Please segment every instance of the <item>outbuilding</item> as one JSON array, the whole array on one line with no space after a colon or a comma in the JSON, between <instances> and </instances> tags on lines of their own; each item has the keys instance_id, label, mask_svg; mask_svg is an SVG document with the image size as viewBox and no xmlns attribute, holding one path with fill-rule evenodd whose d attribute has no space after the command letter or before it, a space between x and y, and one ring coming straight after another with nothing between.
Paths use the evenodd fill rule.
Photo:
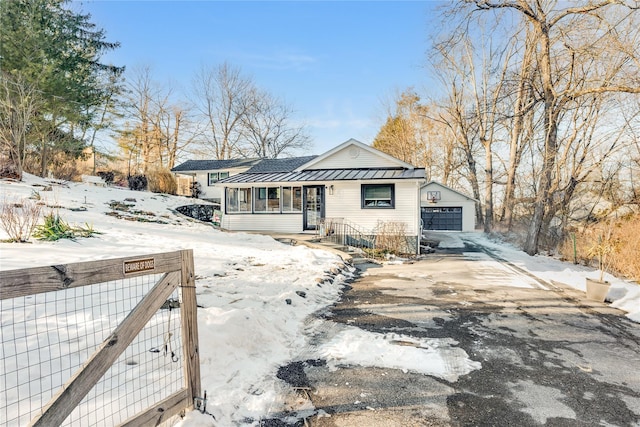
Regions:
<instances>
[{"instance_id":1,"label":"outbuilding","mask_svg":"<svg viewBox=\"0 0 640 427\"><path fill-rule=\"evenodd\" d=\"M446 186L435 181L432 181L421 187L420 202L420 211L422 226L422 230L459 231L474 231L476 223L475 209L477 200L463 193Z\"/></svg>"}]
</instances>

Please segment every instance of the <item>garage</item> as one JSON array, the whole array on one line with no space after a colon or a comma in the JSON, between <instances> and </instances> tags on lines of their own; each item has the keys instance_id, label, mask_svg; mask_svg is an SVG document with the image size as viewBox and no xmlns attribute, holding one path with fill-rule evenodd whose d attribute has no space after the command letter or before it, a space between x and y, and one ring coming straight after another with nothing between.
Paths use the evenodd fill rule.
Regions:
<instances>
[{"instance_id":1,"label":"garage","mask_svg":"<svg viewBox=\"0 0 640 427\"><path fill-rule=\"evenodd\" d=\"M423 230L444 231L460 231L467 232L474 231L475 227L475 210L477 200L459 191L433 181L432 181L421 187L420 196L420 214Z\"/></svg>"},{"instance_id":2,"label":"garage","mask_svg":"<svg viewBox=\"0 0 640 427\"><path fill-rule=\"evenodd\" d=\"M424 230L462 231L463 222L462 207L421 207L421 217Z\"/></svg>"}]
</instances>

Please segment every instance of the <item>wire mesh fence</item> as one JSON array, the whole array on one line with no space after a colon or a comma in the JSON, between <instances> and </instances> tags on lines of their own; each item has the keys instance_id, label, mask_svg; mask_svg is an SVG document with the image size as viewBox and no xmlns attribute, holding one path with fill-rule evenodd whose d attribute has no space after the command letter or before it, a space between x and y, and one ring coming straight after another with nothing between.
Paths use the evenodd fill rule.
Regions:
<instances>
[{"instance_id":1,"label":"wire mesh fence","mask_svg":"<svg viewBox=\"0 0 640 427\"><path fill-rule=\"evenodd\" d=\"M0 418L6 426L21 426L30 424L34 418L42 414L48 405L80 376L89 361L119 338L115 332L163 279L165 275L157 273L133 277L127 277L78 287L0 299L0 336L2 343L0 351ZM119 425L156 404L185 390L185 353L183 331L182 288L176 286L168 296L157 304L124 350L89 387L87 392L63 420L62 425L103 426ZM186 401L200 390L192 390Z\"/></svg>"}]
</instances>

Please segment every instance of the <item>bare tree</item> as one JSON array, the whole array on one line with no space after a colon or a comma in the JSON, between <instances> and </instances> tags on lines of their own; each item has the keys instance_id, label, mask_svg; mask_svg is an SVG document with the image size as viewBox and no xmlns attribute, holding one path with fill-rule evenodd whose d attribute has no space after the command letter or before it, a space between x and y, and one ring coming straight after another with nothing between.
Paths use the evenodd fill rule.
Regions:
<instances>
[{"instance_id":1,"label":"bare tree","mask_svg":"<svg viewBox=\"0 0 640 427\"><path fill-rule=\"evenodd\" d=\"M310 145L310 139L304 126L297 126L292 123L293 110L282 101L274 97L269 93L255 90L250 107L242 118L242 129L243 143L239 151L246 157L275 158L285 155L291 155Z\"/></svg>"},{"instance_id":2,"label":"bare tree","mask_svg":"<svg viewBox=\"0 0 640 427\"><path fill-rule=\"evenodd\" d=\"M440 75L449 91L448 98L442 100L439 106L439 112L436 119L442 124L448 127L456 148L460 152L463 159L462 165L466 168L465 178L469 183L474 198L480 201L480 186L478 178L476 157L480 148L467 112L467 103L471 102L465 91L465 87L459 82L457 77L451 74L451 69L447 75L443 68ZM484 224L484 219L482 205L476 203L476 220L477 224Z\"/></svg>"},{"instance_id":3,"label":"bare tree","mask_svg":"<svg viewBox=\"0 0 640 427\"><path fill-rule=\"evenodd\" d=\"M129 174L138 173L146 174L152 165L163 168L171 168L175 164L177 153L194 141L195 136L193 132L187 132L187 128L190 123L188 107L172 104L172 89L168 87L162 87L153 80L151 68L146 65L135 70L132 79L128 82L129 97L127 104L129 108L128 121L120 133L119 145L129 158L130 167L132 162L134 170L129 169Z\"/></svg>"},{"instance_id":4,"label":"bare tree","mask_svg":"<svg viewBox=\"0 0 640 427\"><path fill-rule=\"evenodd\" d=\"M2 155L1 162L8 162L2 166L4 174L15 175L18 179L22 179L23 168L26 158L27 135L32 124L32 120L38 108L42 101L37 90L21 78L13 78L0 70L0 140L2 148Z\"/></svg>"},{"instance_id":5,"label":"bare tree","mask_svg":"<svg viewBox=\"0 0 640 427\"><path fill-rule=\"evenodd\" d=\"M640 83L637 78L640 68L636 50L639 43L639 28L636 21L634 26L624 25L633 21L637 5L634 1L627 4L617 0L588 1L560 9L560 3L553 1L514 0L510 1L466 0L480 10L506 9L513 12L529 26L533 34L538 81L535 82L542 107L544 131L542 161L532 217L523 249L530 254L537 254L540 234L546 219L552 213L549 209L555 197L553 185L561 143L558 138L564 112L581 100L593 99L604 94L615 92L640 94Z\"/></svg>"},{"instance_id":6,"label":"bare tree","mask_svg":"<svg viewBox=\"0 0 640 427\"><path fill-rule=\"evenodd\" d=\"M522 159L523 152L531 143L532 132L527 132L532 126L525 128L527 124L531 125L533 107L536 103L533 88L531 84L535 71L533 64L534 43L531 39L532 35L529 27L525 27L524 53L520 62L519 73L513 77L514 86L513 114L507 114L505 128L510 129L509 148L509 155L506 168L507 174L503 201L500 215L500 220L505 222L510 230L512 224L515 201L516 175ZM508 81L506 91L510 91Z\"/></svg>"},{"instance_id":7,"label":"bare tree","mask_svg":"<svg viewBox=\"0 0 640 427\"><path fill-rule=\"evenodd\" d=\"M204 135L205 144L217 159L228 159L239 154L239 143L243 135L242 127L243 121L250 110L255 109L255 97L256 89L252 79L242 75L240 69L225 62L217 67L202 67L193 80L194 101L201 116L206 123L206 131Z\"/></svg>"}]
</instances>

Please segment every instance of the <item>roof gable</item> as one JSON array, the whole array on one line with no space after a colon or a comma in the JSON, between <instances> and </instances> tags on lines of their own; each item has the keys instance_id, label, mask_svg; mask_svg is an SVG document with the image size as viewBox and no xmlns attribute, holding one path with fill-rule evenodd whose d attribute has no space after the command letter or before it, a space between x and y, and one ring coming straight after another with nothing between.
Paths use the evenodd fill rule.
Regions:
<instances>
[{"instance_id":1,"label":"roof gable","mask_svg":"<svg viewBox=\"0 0 640 427\"><path fill-rule=\"evenodd\" d=\"M456 194L462 197L471 201L477 202L479 201L459 191L440 183L436 181L431 181L421 187L421 197L428 191L434 188L439 188Z\"/></svg>"},{"instance_id":2,"label":"roof gable","mask_svg":"<svg viewBox=\"0 0 640 427\"><path fill-rule=\"evenodd\" d=\"M364 144L352 138L340 145L315 158L296 169L297 171L306 170L329 169L340 169L357 167L360 168L393 168L414 169L413 165L402 161L372 147Z\"/></svg>"}]
</instances>

